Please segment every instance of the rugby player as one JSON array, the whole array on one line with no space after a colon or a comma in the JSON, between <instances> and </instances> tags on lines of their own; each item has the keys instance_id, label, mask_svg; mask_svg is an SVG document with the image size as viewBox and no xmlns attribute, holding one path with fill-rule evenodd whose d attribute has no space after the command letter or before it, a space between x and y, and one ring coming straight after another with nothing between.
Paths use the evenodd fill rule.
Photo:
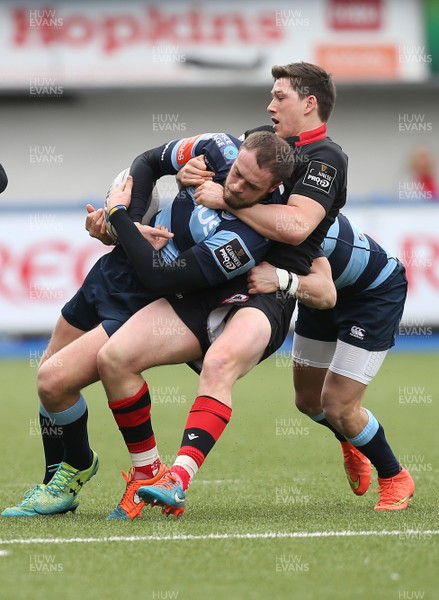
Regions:
<instances>
[{"instance_id":1,"label":"rugby player","mask_svg":"<svg viewBox=\"0 0 439 600\"><path fill-rule=\"evenodd\" d=\"M289 65L273 67L274 86L268 110L272 117L274 134L288 139L295 155L295 168L291 177L283 183L282 204L253 206L254 216L245 207L239 211L239 217L263 235L277 241L268 250L267 260L294 275L282 282L282 289L289 292L291 302L280 302L276 294L248 296L246 282L238 279L222 289L167 298L159 307L167 318L173 318L173 311L190 328L206 352L204 319L217 307L234 307L223 333L208 349L204 358L197 397L192 407L176 462L156 486L142 486L146 501L162 504L167 512L182 513L184 493L193 477L220 436L231 417L231 392L234 382L277 348L286 336L299 282L297 274L307 275L314 257L318 255L323 238L346 200L347 158L342 149L327 136L326 125L335 103L335 87L329 74L318 66L307 63L294 63ZM102 349L98 357L99 369L111 402L124 407L124 418L127 423L128 406L133 406L134 413L144 405L147 387L136 369L144 358L141 351L136 363L124 360L120 333L117 340ZM222 190L212 182L201 179L195 193L196 200L207 202L216 196L222 199L218 205L224 208ZM135 319L140 331L143 314L138 313ZM127 488L134 489L129 480ZM154 318L161 318L159 310ZM126 387L119 386L125 381Z\"/></svg>"},{"instance_id":2,"label":"rugby player","mask_svg":"<svg viewBox=\"0 0 439 600\"><path fill-rule=\"evenodd\" d=\"M192 189L180 191L174 203L158 213L153 220L154 226L172 227L174 235L159 254L154 254L153 248L143 237L126 210L126 206L111 204L111 220L118 224L122 243L98 260L75 295L63 308L38 373L38 391L41 402L40 419L46 463L46 470L43 483L30 490L19 505L5 510L2 516L32 516L36 514L51 514L75 510L78 504L77 494L81 488L98 470L98 456L90 447L87 432L87 407L80 389L99 379L96 364L96 356L99 349L130 315L161 294L212 286L246 272L265 256L269 241L225 211L217 212L195 204ZM156 179L164 174L175 174L188 159L201 149L215 170L218 180L223 180L227 201L233 206L250 205L269 196L289 174L293 165L288 143L266 132L256 134L243 143L227 134L208 134L172 142L143 154L133 164L132 171L135 177L140 166L143 174L148 168L142 164L146 156L150 172L149 191L142 186L145 180L139 177L143 197L148 198ZM151 479L163 473L157 459L146 468ZM131 199L132 177L125 184L127 196ZM54 429L61 434L53 438L46 433ZM139 278L128 260L127 254L139 271ZM141 283L148 284L148 292Z\"/></svg>"},{"instance_id":3,"label":"rugby player","mask_svg":"<svg viewBox=\"0 0 439 600\"><path fill-rule=\"evenodd\" d=\"M395 255L385 250L369 236L361 232L340 213L337 220L329 230L322 249L330 264L337 293L337 303L333 309L320 311L299 302L293 342L293 376L296 407L316 422L330 429L341 443L347 479L355 495L364 495L371 483L371 462L378 472L379 499L374 510L405 510L416 489L410 473L399 464L386 439L383 428L371 411L362 407L367 387L379 370L389 349L394 345L396 332L403 313L407 290L407 283L404 267ZM249 277L249 293L271 292L278 289L278 275L275 267L265 262L251 270Z\"/></svg>"},{"instance_id":4,"label":"rugby player","mask_svg":"<svg viewBox=\"0 0 439 600\"><path fill-rule=\"evenodd\" d=\"M336 336L336 327L348 341L342 347L351 350L344 354L338 348L343 342L337 341L338 359L333 368L344 372L337 379L341 382L327 399L330 416L338 412L329 401L338 402L339 418L349 414L348 403L353 409L362 410L357 398L352 393L353 386L364 395L367 383L377 372L387 351L394 343L394 335L403 311L407 288L404 267L394 255L386 251L371 238L363 234L343 215L339 215L324 240L323 251L328 258L340 297L334 310L314 310L331 307L335 301L331 287L331 271L324 271L324 256L313 260L313 275L299 276L299 286L295 294L300 300L297 330L310 331L318 339ZM233 325L235 316L226 324L224 332L212 340L209 330L209 311L220 304L217 299L206 303L206 294L191 294L185 296L177 316L168 306L174 302L169 298L153 303L132 317L98 354L98 363L101 377L111 405L127 408L132 405L136 420L129 424L123 412L125 437L137 434L137 443L141 443L143 429L146 443L148 429L151 425L150 410L141 405L142 395L148 388L140 373L146 369L168 361L169 347L177 344L180 360L189 361L191 348L201 350L208 361L210 352L223 341L224 357L235 349L237 335L245 339L242 348L246 355L261 335L266 340L265 331L258 331L258 336L252 336L252 322L248 321L238 331ZM366 411L366 419L358 419L358 434L339 435L315 399L326 373L322 366L314 383L315 369L304 369L303 365L312 365L323 358L320 343L304 344L296 334L294 346L296 388L299 407L335 433L341 441L348 481L356 495L364 494L370 485L371 473L369 458L377 469L380 498L374 510L397 510L405 508L414 491L414 483L409 473L399 464L386 439L382 427L370 411ZM205 404L192 409L186 426L179 455L169 474L152 487L126 476L127 486L121 501L109 518L131 518L139 515L143 507L136 494L146 502L162 505L164 512L181 515L185 507L185 491L173 472L178 473L177 467L192 468L191 478L199 469L187 459L204 460L225 426L225 420L216 412L209 415L211 431L197 425L197 413L210 408L213 398L203 392L203 370L199 388ZM251 270L248 279L249 293L273 293L290 275L266 263ZM230 364L225 358L223 363L215 364L224 393L220 398L231 401ZM154 336L154 324L158 322L172 323L173 332L180 331L180 335ZM349 337L350 331L357 332L367 323L373 324L362 343ZM270 340L261 360L273 352L276 347ZM323 352L334 351L335 343L327 343ZM224 296L225 304L218 310L227 311L229 298ZM178 357L173 352L173 361L178 363ZM354 356L363 360L351 363Z\"/></svg>"}]
</instances>

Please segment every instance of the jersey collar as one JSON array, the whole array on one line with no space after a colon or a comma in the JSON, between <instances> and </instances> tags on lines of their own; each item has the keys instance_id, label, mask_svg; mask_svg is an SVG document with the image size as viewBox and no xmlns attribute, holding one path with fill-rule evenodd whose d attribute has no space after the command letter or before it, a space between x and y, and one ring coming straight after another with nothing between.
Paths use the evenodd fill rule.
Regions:
<instances>
[{"instance_id":1,"label":"jersey collar","mask_svg":"<svg viewBox=\"0 0 439 600\"><path fill-rule=\"evenodd\" d=\"M286 141L295 146L302 146L310 144L325 138L327 134L326 124L324 123L319 127L312 130L306 131L296 136L289 137Z\"/></svg>"}]
</instances>

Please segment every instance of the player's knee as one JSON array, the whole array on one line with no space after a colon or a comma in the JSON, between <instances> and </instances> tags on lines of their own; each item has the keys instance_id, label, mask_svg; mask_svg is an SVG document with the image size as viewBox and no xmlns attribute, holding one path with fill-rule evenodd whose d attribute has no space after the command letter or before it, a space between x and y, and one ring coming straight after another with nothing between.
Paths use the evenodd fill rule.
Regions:
<instances>
[{"instance_id":1,"label":"player's knee","mask_svg":"<svg viewBox=\"0 0 439 600\"><path fill-rule=\"evenodd\" d=\"M126 357L121 353L119 346L110 340L99 350L97 357L97 367L101 381L107 381L112 378L118 377L118 373L125 370L125 364L124 362Z\"/></svg>"},{"instance_id":2,"label":"player's knee","mask_svg":"<svg viewBox=\"0 0 439 600\"><path fill-rule=\"evenodd\" d=\"M236 373L237 365L232 354L221 350L211 354L207 353L204 359L203 364L202 376L206 380L219 381L230 380L234 381L237 377Z\"/></svg>"},{"instance_id":3,"label":"player's knee","mask_svg":"<svg viewBox=\"0 0 439 600\"><path fill-rule=\"evenodd\" d=\"M305 395L307 394L303 394L300 392L296 392L295 397L295 404L297 409L301 412L309 416L312 412L312 407L310 407L309 398Z\"/></svg>"},{"instance_id":4,"label":"player's knee","mask_svg":"<svg viewBox=\"0 0 439 600\"><path fill-rule=\"evenodd\" d=\"M37 389L39 397L45 408L56 412L57 405L65 391L62 378L62 368L57 368L49 361L47 361L41 365L38 371L37 384Z\"/></svg>"},{"instance_id":5,"label":"player's knee","mask_svg":"<svg viewBox=\"0 0 439 600\"><path fill-rule=\"evenodd\" d=\"M345 418L346 414L350 409L342 404L332 397L322 394L322 408L326 418L331 422L339 422Z\"/></svg>"},{"instance_id":6,"label":"player's knee","mask_svg":"<svg viewBox=\"0 0 439 600\"><path fill-rule=\"evenodd\" d=\"M113 372L114 374L118 365L117 351L111 343L106 343L99 351L97 357L97 366L99 374L101 380L105 381Z\"/></svg>"}]
</instances>

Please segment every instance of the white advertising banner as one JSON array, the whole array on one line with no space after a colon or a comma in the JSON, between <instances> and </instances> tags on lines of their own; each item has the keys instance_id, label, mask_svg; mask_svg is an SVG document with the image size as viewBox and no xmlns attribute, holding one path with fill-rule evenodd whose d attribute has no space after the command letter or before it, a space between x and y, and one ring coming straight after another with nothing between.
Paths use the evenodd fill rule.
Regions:
<instances>
[{"instance_id":1,"label":"white advertising banner","mask_svg":"<svg viewBox=\"0 0 439 600\"><path fill-rule=\"evenodd\" d=\"M0 89L24 89L34 96L60 96L67 89L105 87L175 85L268 85L271 65L303 60L320 64L332 73L337 81L419 81L427 78L429 58L425 48L422 17L422 3L412 0L293 0L231 0L196 2L177 0L162 2L152 0L119 2L16 2L11 0L0 3Z\"/></svg>"},{"instance_id":2,"label":"white advertising banner","mask_svg":"<svg viewBox=\"0 0 439 600\"><path fill-rule=\"evenodd\" d=\"M13 334L29 334L50 332L59 316L61 307L71 298L81 284L85 276L98 257L109 249L90 237L85 230L85 210L42 211L36 207L28 211L2 212L0 224L0 333Z\"/></svg>"},{"instance_id":3,"label":"white advertising banner","mask_svg":"<svg viewBox=\"0 0 439 600\"><path fill-rule=\"evenodd\" d=\"M31 211L1 211L0 224L0 334L47 333L53 328L62 306L76 291L95 260L108 249L89 237L84 228L85 213L80 210L43 211L36 208ZM424 204L417 206L397 206L393 204L389 207L372 205L365 208L350 207L345 212L356 224L387 248L396 253L406 266L409 283L409 292L403 322L408 326L439 326L439 206Z\"/></svg>"}]
</instances>

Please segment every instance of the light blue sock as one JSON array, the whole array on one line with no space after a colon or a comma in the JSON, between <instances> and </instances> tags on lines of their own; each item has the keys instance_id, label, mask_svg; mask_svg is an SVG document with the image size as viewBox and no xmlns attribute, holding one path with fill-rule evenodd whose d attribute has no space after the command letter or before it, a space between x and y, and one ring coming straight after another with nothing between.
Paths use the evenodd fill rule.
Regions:
<instances>
[{"instance_id":1,"label":"light blue sock","mask_svg":"<svg viewBox=\"0 0 439 600\"><path fill-rule=\"evenodd\" d=\"M365 409L367 413L369 418L367 423L363 430L356 436L352 438L346 438L352 445L356 447L363 446L369 442L370 442L377 432L379 427L379 423L373 414L367 409Z\"/></svg>"},{"instance_id":2,"label":"light blue sock","mask_svg":"<svg viewBox=\"0 0 439 600\"><path fill-rule=\"evenodd\" d=\"M62 426L67 425L76 421L84 414L87 409L85 398L80 394L78 401L73 405L67 409L61 412L49 412L44 409L44 407L40 406L40 412L45 416L50 419L52 423Z\"/></svg>"},{"instance_id":3,"label":"light blue sock","mask_svg":"<svg viewBox=\"0 0 439 600\"><path fill-rule=\"evenodd\" d=\"M325 415L323 411L322 412L314 416L310 417L313 421L320 422L324 420L325 419Z\"/></svg>"}]
</instances>

